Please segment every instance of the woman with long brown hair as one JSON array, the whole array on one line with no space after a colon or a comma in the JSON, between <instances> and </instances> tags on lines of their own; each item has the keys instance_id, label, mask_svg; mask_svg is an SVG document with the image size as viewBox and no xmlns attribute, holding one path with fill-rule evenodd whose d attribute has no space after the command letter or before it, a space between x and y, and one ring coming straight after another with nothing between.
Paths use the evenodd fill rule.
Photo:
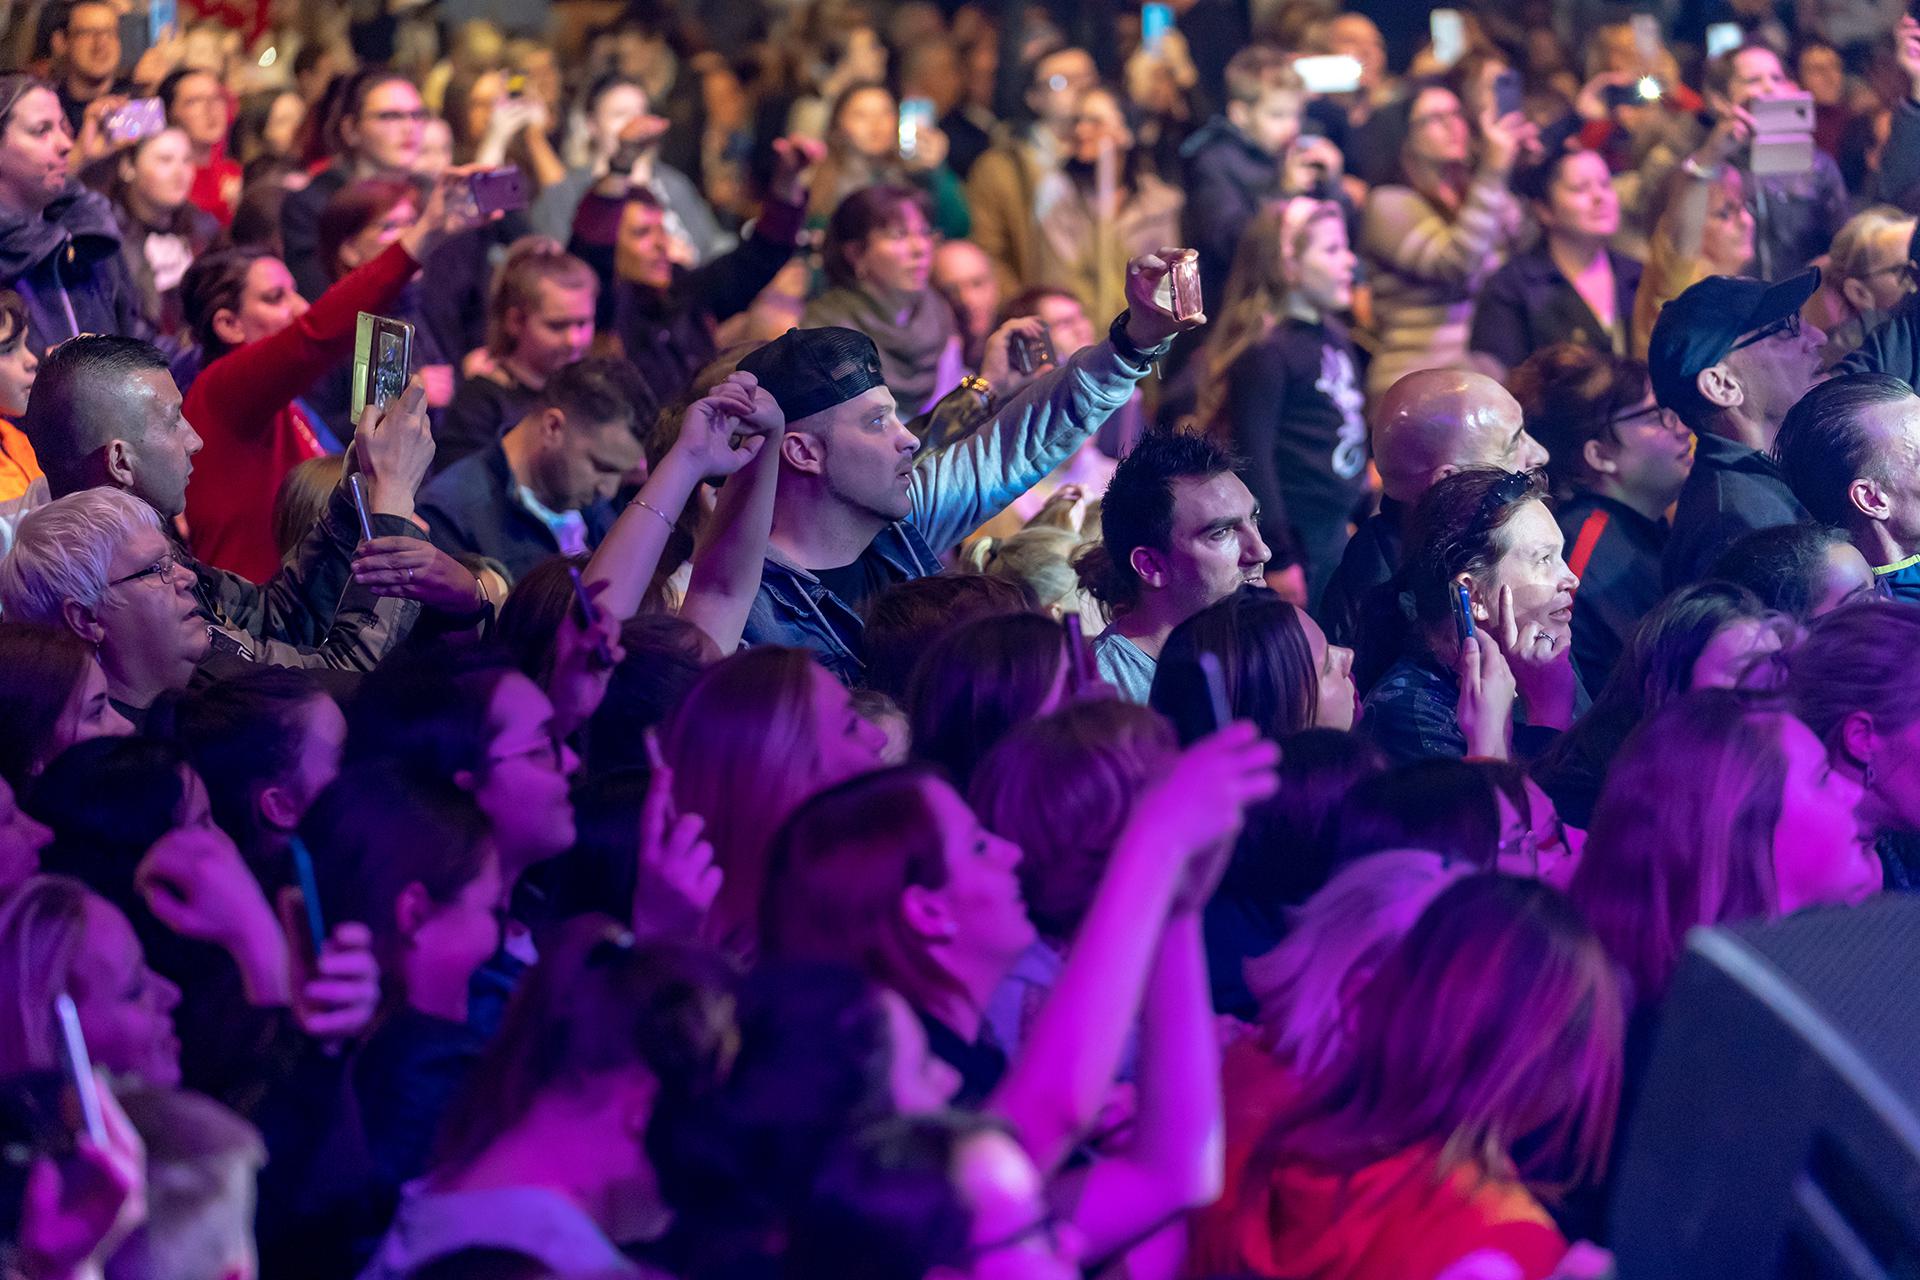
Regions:
<instances>
[{"instance_id":1,"label":"woman with long brown hair","mask_svg":"<svg viewBox=\"0 0 1920 1280\"><path fill-rule=\"evenodd\" d=\"M1365 484L1367 433L1352 346L1338 316L1351 305L1355 264L1339 205L1301 195L1267 206L1243 234L1228 281L1223 307L1206 345L1196 420L1249 462L1244 477L1260 505L1262 538L1276 552L1269 584L1284 590L1285 548L1291 548L1304 582L1303 604L1315 601L1339 560L1348 535L1349 518Z\"/></svg>"}]
</instances>

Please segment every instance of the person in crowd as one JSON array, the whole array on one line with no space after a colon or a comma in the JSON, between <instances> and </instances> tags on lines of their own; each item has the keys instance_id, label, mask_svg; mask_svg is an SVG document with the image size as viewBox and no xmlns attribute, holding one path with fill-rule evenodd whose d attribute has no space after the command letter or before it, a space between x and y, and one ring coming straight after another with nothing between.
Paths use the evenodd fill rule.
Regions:
<instances>
[{"instance_id":1,"label":"person in crowd","mask_svg":"<svg viewBox=\"0 0 1920 1280\"><path fill-rule=\"evenodd\" d=\"M1079 580L1072 561L1086 543L1080 534L1070 529L1048 525L1029 526L1004 539L980 539L970 545L983 553L972 563L981 573L1028 589L1042 612L1063 624L1070 615L1079 619L1083 635L1096 638L1107 624L1097 604Z\"/></svg>"},{"instance_id":2,"label":"person in crowd","mask_svg":"<svg viewBox=\"0 0 1920 1280\"><path fill-rule=\"evenodd\" d=\"M791 260L801 233L804 186L808 167L818 158L818 146L805 139L775 141L776 169L753 229L738 245L689 270L676 262L666 207L644 190L627 194L616 221L617 243L611 271L603 274L603 297L611 299L611 328L657 401L668 405L693 387L697 373L716 358L719 325L746 311Z\"/></svg>"},{"instance_id":3,"label":"person in crowd","mask_svg":"<svg viewBox=\"0 0 1920 1280\"><path fill-rule=\"evenodd\" d=\"M110 193L127 269L139 292L141 313L149 330L165 339L177 336L186 324L181 297L182 281L191 263L212 246L221 229L216 219L190 201L192 170L192 144L183 129L171 127L131 143L116 159Z\"/></svg>"},{"instance_id":4,"label":"person in crowd","mask_svg":"<svg viewBox=\"0 0 1920 1280\"><path fill-rule=\"evenodd\" d=\"M1250 1127L1235 1136L1245 1156L1229 1172L1227 1192L1198 1226L1195 1258L1214 1272L1251 1269L1282 1274L1312 1265L1355 1278L1441 1273L1467 1256L1492 1249L1510 1258L1520 1274L1546 1276L1567 1252L1567 1243L1540 1201L1560 1186L1597 1180L1605 1170L1622 1083L1623 999L1605 949L1579 913L1555 890L1524 878L1477 874L1441 890L1352 1001L1347 1046L1322 1071L1296 1077L1288 1064L1272 1063L1235 1121Z\"/></svg>"},{"instance_id":5,"label":"person in crowd","mask_svg":"<svg viewBox=\"0 0 1920 1280\"><path fill-rule=\"evenodd\" d=\"M814 650L833 673L851 681L863 669L857 608L886 584L936 572L937 557L1064 460L1122 404L1176 334L1199 320L1177 320L1152 298L1168 267L1150 254L1129 267L1129 308L1114 321L1107 342L1081 352L996 413L965 439L916 463L917 440L900 423L871 338L839 328L794 331L748 355L740 364L769 392L786 419L765 571L744 632L748 644L797 643Z\"/></svg>"},{"instance_id":6,"label":"person in crowd","mask_svg":"<svg viewBox=\"0 0 1920 1280\"><path fill-rule=\"evenodd\" d=\"M1247 461L1245 477L1260 506L1262 538L1276 557L1268 566L1268 582L1308 606L1319 601L1344 552L1351 516L1365 487L1366 429L1352 345L1337 317L1351 306L1356 260L1337 204L1296 196L1251 218L1227 283L1222 308L1201 355L1205 379L1195 417Z\"/></svg>"},{"instance_id":7,"label":"person in crowd","mask_svg":"<svg viewBox=\"0 0 1920 1280\"><path fill-rule=\"evenodd\" d=\"M864 608L863 639L867 660L861 687L904 701L910 677L923 651L948 630L980 617L1030 611L1038 604L1032 590L1002 575L988 572L943 572L900 582L878 592Z\"/></svg>"},{"instance_id":8,"label":"person in crowd","mask_svg":"<svg viewBox=\"0 0 1920 1280\"><path fill-rule=\"evenodd\" d=\"M707 937L737 955L754 955L769 846L782 821L812 795L877 767L884 741L880 730L855 711L848 692L802 650L756 647L715 664L688 690L660 736L661 757L673 772L675 801L684 812L699 815L724 882L702 930ZM756 796L751 807L736 803L744 785Z\"/></svg>"},{"instance_id":9,"label":"person in crowd","mask_svg":"<svg viewBox=\"0 0 1920 1280\"><path fill-rule=\"evenodd\" d=\"M931 285L932 231L924 199L908 188L878 184L853 191L834 208L823 247L828 288L808 303L801 322L808 327L838 326L858 330L872 340L879 353L883 378L896 403L916 417L957 385L964 372L960 337L952 309Z\"/></svg>"},{"instance_id":10,"label":"person in crowd","mask_svg":"<svg viewBox=\"0 0 1920 1280\"><path fill-rule=\"evenodd\" d=\"M1662 307L1708 276L1739 276L1747 274L1755 257L1755 216L1746 201L1747 179L1731 159L1752 136L1751 119L1746 113L1730 109L1719 114L1701 145L1681 160L1654 195L1647 257L1634 301L1631 331L1634 358L1647 359L1653 328Z\"/></svg>"},{"instance_id":11,"label":"person in crowd","mask_svg":"<svg viewBox=\"0 0 1920 1280\"><path fill-rule=\"evenodd\" d=\"M1588 711L1533 764L1532 773L1568 821L1580 829L1588 828L1610 765L1633 730L1673 700L1694 689L1740 687L1756 675L1756 665L1783 647L1781 619L1753 593L1734 584L1710 579L1681 588L1657 604L1629 633L1619 658Z\"/></svg>"},{"instance_id":12,"label":"person in crowd","mask_svg":"<svg viewBox=\"0 0 1920 1280\"><path fill-rule=\"evenodd\" d=\"M173 707L173 731L207 786L210 813L267 885L290 885L298 881L289 852L292 838L309 808L341 770L347 727L345 715L313 674L303 670L267 667L249 670L191 691Z\"/></svg>"},{"instance_id":13,"label":"person in crowd","mask_svg":"<svg viewBox=\"0 0 1920 1280\"><path fill-rule=\"evenodd\" d=\"M1530 756L1553 731L1570 726L1581 690L1571 662L1571 623L1577 579L1563 558L1564 539L1548 508L1544 484L1533 474L1478 467L1463 470L1434 484L1411 514L1404 584L1412 599L1412 627L1405 654L1366 696L1362 725L1393 763L1439 756ZM1527 731L1515 742L1515 697ZM1457 619L1466 612L1472 631Z\"/></svg>"},{"instance_id":14,"label":"person in crowd","mask_svg":"<svg viewBox=\"0 0 1920 1280\"><path fill-rule=\"evenodd\" d=\"M1402 181L1373 188L1365 202L1358 244L1372 285L1378 350L1369 368L1367 391L1377 397L1413 369L1466 368L1474 299L1511 251L1522 213L1507 184L1520 150L1522 120L1496 117L1490 107L1480 121L1481 148L1475 159L1472 130L1460 99L1443 86L1418 89L1409 101L1407 132L1401 155Z\"/></svg>"},{"instance_id":15,"label":"person in crowd","mask_svg":"<svg viewBox=\"0 0 1920 1280\"><path fill-rule=\"evenodd\" d=\"M0 556L11 543L14 527L21 516L49 499L48 485L29 438L16 425L25 414L31 389L37 376L39 360L27 339L28 312L26 302L13 290L0 290Z\"/></svg>"},{"instance_id":16,"label":"person in crowd","mask_svg":"<svg viewBox=\"0 0 1920 1280\"><path fill-rule=\"evenodd\" d=\"M878 186L905 188L919 192L931 226L945 238L964 239L970 230L968 206L959 180L945 163L948 144L944 134L931 122L916 125L911 138L903 141L898 106L884 83L858 82L842 90L832 105L826 133L827 154L815 171L808 205L810 222L823 223L855 192Z\"/></svg>"},{"instance_id":17,"label":"person in crowd","mask_svg":"<svg viewBox=\"0 0 1920 1280\"><path fill-rule=\"evenodd\" d=\"M231 158L246 168L263 157L292 157L296 152L301 131L307 120L307 104L298 92L291 89L262 89L241 96L228 140L231 144Z\"/></svg>"},{"instance_id":18,"label":"person in crowd","mask_svg":"<svg viewBox=\"0 0 1920 1280\"><path fill-rule=\"evenodd\" d=\"M232 223L243 184L242 160L228 154L232 109L228 92L217 73L184 65L163 79L158 90L170 123L184 132L191 145L192 180L189 197L193 205L211 217L222 230Z\"/></svg>"},{"instance_id":19,"label":"person in crowd","mask_svg":"<svg viewBox=\"0 0 1920 1280\"><path fill-rule=\"evenodd\" d=\"M23 519L14 547L0 564L0 607L8 618L66 629L97 649L113 710L136 725L143 723L151 706L164 693L185 688L196 665L209 654L209 629L193 593L190 574L176 561L154 509L132 495L107 487L65 495Z\"/></svg>"},{"instance_id":20,"label":"person in crowd","mask_svg":"<svg viewBox=\"0 0 1920 1280\"><path fill-rule=\"evenodd\" d=\"M967 239L945 239L933 252L930 280L953 310L961 339L963 360L968 368L981 368L986 340L994 329L1003 298L992 261L978 245Z\"/></svg>"},{"instance_id":21,"label":"person in crowd","mask_svg":"<svg viewBox=\"0 0 1920 1280\"><path fill-rule=\"evenodd\" d=\"M1058 169L1040 179L1034 194L1035 231L1040 264L1038 278L1028 283L1050 283L1071 290L1091 316L1106 314L1126 305L1127 261L1179 242L1185 194L1156 177L1147 167L1148 157L1121 96L1097 83L1081 91L1075 100L1071 139ZM1109 182L1113 193L1110 206L1104 193Z\"/></svg>"},{"instance_id":22,"label":"person in crowd","mask_svg":"<svg viewBox=\"0 0 1920 1280\"><path fill-rule=\"evenodd\" d=\"M1194 614L1170 630L1157 664L1149 704L1171 720L1184 743L1210 733L1215 715L1201 663L1202 655L1212 655L1219 663L1227 707L1236 718L1249 719L1276 741L1312 726L1340 731L1351 730L1359 704L1350 677L1352 651L1331 644L1308 613L1260 586L1245 585Z\"/></svg>"},{"instance_id":23,"label":"person in crowd","mask_svg":"<svg viewBox=\"0 0 1920 1280\"><path fill-rule=\"evenodd\" d=\"M1663 583L1669 589L1697 580L1728 545L1748 530L1805 520L1808 515L1770 456L1783 418L1816 380L1823 333L1803 320L1799 312L1818 284L1818 272L1807 272L1775 285L1721 276L1708 277L1663 307L1651 335L1648 364L1654 399L1695 433L1694 464L1676 504L1672 533L1663 556Z\"/></svg>"},{"instance_id":24,"label":"person in crowd","mask_svg":"<svg viewBox=\"0 0 1920 1280\"><path fill-rule=\"evenodd\" d=\"M947 630L925 647L909 678L904 705L910 722L913 755L942 768L957 790L966 793L976 766L1002 737L1021 722L1053 712L1071 700L1099 694L1076 681L1070 636L1060 624L1040 613L1024 611L975 619Z\"/></svg>"},{"instance_id":25,"label":"person in crowd","mask_svg":"<svg viewBox=\"0 0 1920 1280\"><path fill-rule=\"evenodd\" d=\"M160 352L147 343L120 337L90 336L62 344L43 364L23 427L33 442L55 497L101 485L132 493L168 522L184 512L186 483L202 441L181 411L182 399ZM387 611L372 597L347 591L349 563L361 532L348 489L342 484L334 490L322 520L291 562L263 586L198 561L170 528L168 555L187 575L201 615L222 633L222 651L279 665L371 667L407 633L415 605ZM420 400L405 396L362 435L357 457L366 476L371 517L377 537L423 539L413 520L413 492L430 456L431 442ZM390 594L412 595L410 585Z\"/></svg>"},{"instance_id":26,"label":"person in crowd","mask_svg":"<svg viewBox=\"0 0 1920 1280\"><path fill-rule=\"evenodd\" d=\"M1638 621L1660 600L1659 573L1668 531L1665 515L1677 499L1691 468L1694 437L1677 415L1655 403L1644 364L1568 342L1535 353L1513 370L1508 384L1523 410L1529 432L1542 442L1549 455L1548 474L1556 498L1555 515L1567 544L1569 568L1583 583L1576 596L1573 626L1575 668L1585 688L1600 689Z\"/></svg>"},{"instance_id":27,"label":"person in crowd","mask_svg":"<svg viewBox=\"0 0 1920 1280\"><path fill-rule=\"evenodd\" d=\"M1037 936L989 1000L984 1014L995 1043L1011 1057L1017 1057L1029 1026L1057 980L1118 840L1130 798L1150 785L1155 774L1175 759L1178 743L1164 717L1136 705L1108 698L1075 703L1027 720L1010 731L983 757L966 793L984 828L1020 847L1019 877L1022 897Z\"/></svg>"},{"instance_id":28,"label":"person in crowd","mask_svg":"<svg viewBox=\"0 0 1920 1280\"><path fill-rule=\"evenodd\" d=\"M1235 460L1205 436L1154 431L1147 434L1122 461L1102 501L1100 542L1089 545L1074 562L1084 586L1101 604L1110 621L1092 645L1100 676L1129 701L1147 703L1160 655L1176 626L1247 584L1263 585L1271 552L1259 534L1259 505L1235 471Z\"/></svg>"},{"instance_id":29,"label":"person in crowd","mask_svg":"<svg viewBox=\"0 0 1920 1280\"><path fill-rule=\"evenodd\" d=\"M1920 220L1891 206L1877 205L1853 215L1833 238L1822 277L1822 291L1835 315L1825 327L1829 341L1822 355L1823 365L1831 368L1859 347L1917 285L1911 248Z\"/></svg>"},{"instance_id":30,"label":"person in crowd","mask_svg":"<svg viewBox=\"0 0 1920 1280\"><path fill-rule=\"evenodd\" d=\"M501 562L516 580L552 554L574 555L598 546L615 520L612 499L622 480L643 459L634 417L651 399L637 373L622 360L587 359L565 365L551 373L531 408L500 438L448 467L424 486L418 499L434 545L451 555L485 555Z\"/></svg>"},{"instance_id":31,"label":"person in crowd","mask_svg":"<svg viewBox=\"0 0 1920 1280\"><path fill-rule=\"evenodd\" d=\"M1316 181L1298 182L1300 168L1308 162L1304 154L1299 164L1291 164L1308 95L1286 53L1268 44L1253 44L1236 52L1225 68L1226 105L1223 112L1207 122L1180 146L1185 168L1187 242L1201 254L1203 296L1227 297L1228 273L1243 234L1267 200L1282 193L1312 195ZM1314 152L1323 171L1314 177L1338 180L1338 165L1327 166L1331 144L1322 142Z\"/></svg>"},{"instance_id":32,"label":"person in crowd","mask_svg":"<svg viewBox=\"0 0 1920 1280\"><path fill-rule=\"evenodd\" d=\"M1862 601L1835 610L1814 622L1801 643L1784 656L1787 678L1784 690L1795 715L1825 742L1834 769L1858 783L1862 790L1860 817L1877 842L1886 888L1909 893L1920 887L1920 811L1916 810L1910 779L1915 762L1907 750L1920 730L1920 706L1913 701L1911 682L1902 677L1902 645L1920 636L1920 611L1908 602Z\"/></svg>"},{"instance_id":33,"label":"person in crowd","mask_svg":"<svg viewBox=\"0 0 1920 1280\"><path fill-rule=\"evenodd\" d=\"M1814 386L1786 413L1775 442L1775 457L1795 496L1818 523L1844 530L1871 567L1880 590L1899 598L1920 600L1920 498L1913 490L1912 465L1920 444L1920 399L1904 381L1885 372L1844 374Z\"/></svg>"},{"instance_id":34,"label":"person in crowd","mask_svg":"<svg viewBox=\"0 0 1920 1280\"><path fill-rule=\"evenodd\" d=\"M1446 865L1536 877L1563 889L1578 861L1577 836L1569 837L1550 799L1513 764L1498 760L1431 757L1358 779L1336 807L1337 859L1341 866L1392 850L1421 849L1437 853Z\"/></svg>"},{"instance_id":35,"label":"person in crowd","mask_svg":"<svg viewBox=\"0 0 1920 1280\"><path fill-rule=\"evenodd\" d=\"M1832 157L1816 146L1810 170L1780 174L1755 173L1749 138L1748 154L1744 158L1747 203L1756 221L1755 247L1757 275L1766 282L1786 280L1824 253L1848 216L1848 192ZM1709 102L1718 100L1730 110L1753 112L1753 103L1799 92L1801 88L1788 76L1778 53L1763 41L1752 38L1708 65L1706 89Z\"/></svg>"},{"instance_id":36,"label":"person in crowd","mask_svg":"<svg viewBox=\"0 0 1920 1280\"><path fill-rule=\"evenodd\" d=\"M109 202L68 175L74 141L60 100L52 86L22 72L0 76L0 287L16 290L27 301L27 340L36 358L61 341L91 332L146 337L149 331L140 313L140 298L120 251L120 238ZM110 5L86 3L73 7L87 21L113 22Z\"/></svg>"},{"instance_id":37,"label":"person in crowd","mask_svg":"<svg viewBox=\"0 0 1920 1280\"><path fill-rule=\"evenodd\" d=\"M58 101L71 134L79 135L91 107L95 114L131 89L131 83L122 73L123 46L117 9L102 0L81 0L66 7L50 35L51 50L58 70Z\"/></svg>"},{"instance_id":38,"label":"person in crowd","mask_svg":"<svg viewBox=\"0 0 1920 1280\"><path fill-rule=\"evenodd\" d=\"M395 238L394 243L326 291L311 309L295 287L285 264L270 256L238 249L196 260L181 290L205 363L187 391L182 410L204 442L187 493L185 514L197 554L206 562L260 583L272 577L281 562L271 534L271 500L286 472L299 461L337 450L339 442L320 438L324 425L300 412L294 401L333 366L349 357L359 312L384 313L440 241L465 226L467 218L442 182L426 200L417 220Z\"/></svg>"},{"instance_id":39,"label":"person in crowd","mask_svg":"<svg viewBox=\"0 0 1920 1280\"><path fill-rule=\"evenodd\" d=\"M486 351L490 368L463 379L436 435L436 460L440 469L490 447L535 406L548 381L562 368L586 357L592 339L599 284L590 267L552 241L531 237L514 243L495 275L488 301Z\"/></svg>"},{"instance_id":40,"label":"person in crowd","mask_svg":"<svg viewBox=\"0 0 1920 1280\"><path fill-rule=\"evenodd\" d=\"M405 1189L394 1223L363 1275L369 1280L401 1280L439 1259L471 1247L514 1248L552 1272L642 1278L665 1274L624 1258L618 1247L656 1234L664 1227L665 1213L647 1150L653 1121L710 1092L727 1074L737 1042L728 977L720 960L680 944L638 941L610 919L588 916L573 922L537 967L448 1115L435 1159L426 1176Z\"/></svg>"},{"instance_id":41,"label":"person in crowd","mask_svg":"<svg viewBox=\"0 0 1920 1280\"><path fill-rule=\"evenodd\" d=\"M1099 82L1094 58L1082 48L1059 48L1034 61L1024 101L1034 120L1023 132L1011 132L980 156L968 178L968 198L973 224L971 237L993 261L1005 296L1046 281L1042 246L1035 215L1035 199L1043 181L1058 171L1073 146L1077 105L1081 93Z\"/></svg>"},{"instance_id":42,"label":"person in crowd","mask_svg":"<svg viewBox=\"0 0 1920 1280\"><path fill-rule=\"evenodd\" d=\"M206 1097L187 1091L129 1090L123 1104L145 1147L147 1159L147 1220L114 1250L104 1267L107 1280L186 1280L205 1275L244 1275L256 1272L258 1258L253 1235L256 1181L267 1154L258 1131L233 1111Z\"/></svg>"},{"instance_id":43,"label":"person in crowd","mask_svg":"<svg viewBox=\"0 0 1920 1280\"><path fill-rule=\"evenodd\" d=\"M1380 510L1361 524L1350 541L1319 605L1320 617L1331 642L1356 648L1356 678L1364 693L1398 655L1391 647L1367 644L1377 593L1399 572L1404 554L1407 518L1413 506L1436 482L1467 466L1495 466L1529 472L1547 465L1550 456L1528 429L1522 407L1502 385L1480 373L1425 369L1404 377L1380 398L1373 411L1370 446L1383 491Z\"/></svg>"},{"instance_id":44,"label":"person in crowd","mask_svg":"<svg viewBox=\"0 0 1920 1280\"><path fill-rule=\"evenodd\" d=\"M1757 530L1736 540L1713 565L1708 577L1742 586L1753 592L1768 608L1804 624L1855 600L1878 594L1877 580L1869 563L1852 542L1846 530L1808 522Z\"/></svg>"},{"instance_id":45,"label":"person in crowd","mask_svg":"<svg viewBox=\"0 0 1920 1280\"><path fill-rule=\"evenodd\" d=\"M413 83L399 72L375 65L356 70L343 84L318 134L330 161L305 187L289 193L281 207L281 232L285 261L299 295L314 301L326 290L329 278L318 252L318 217L329 199L349 182L366 177L412 178L420 158L424 125L429 116Z\"/></svg>"},{"instance_id":46,"label":"person in crowd","mask_svg":"<svg viewBox=\"0 0 1920 1280\"><path fill-rule=\"evenodd\" d=\"M0 622L0 714L12 730L0 740L0 779L23 791L65 748L94 737L132 733L132 725L114 708L96 647L63 625L45 625L11 619Z\"/></svg>"},{"instance_id":47,"label":"person in crowd","mask_svg":"<svg viewBox=\"0 0 1920 1280\"><path fill-rule=\"evenodd\" d=\"M1537 248L1515 256L1489 278L1476 298L1468 349L1487 372L1502 378L1527 358L1548 347L1567 342L1624 357L1633 350L1631 327L1634 301L1641 281L1640 263L1608 247L1620 226L1620 208L1606 160L1595 151L1564 147L1543 161L1520 171L1515 180L1516 193L1526 199L1544 234Z\"/></svg>"},{"instance_id":48,"label":"person in crowd","mask_svg":"<svg viewBox=\"0 0 1920 1280\"><path fill-rule=\"evenodd\" d=\"M1882 867L1858 815L1863 790L1856 776L1833 767L1819 737L1780 703L1731 690L1707 690L1682 697L1645 722L1625 743L1608 773L1571 895L1626 976L1638 1033L1648 1030L1679 966L1687 932L1697 926L1781 917L1815 904L1857 902L1882 889ZM1675 759L1690 762L1686 770L1674 770Z\"/></svg>"}]
</instances>

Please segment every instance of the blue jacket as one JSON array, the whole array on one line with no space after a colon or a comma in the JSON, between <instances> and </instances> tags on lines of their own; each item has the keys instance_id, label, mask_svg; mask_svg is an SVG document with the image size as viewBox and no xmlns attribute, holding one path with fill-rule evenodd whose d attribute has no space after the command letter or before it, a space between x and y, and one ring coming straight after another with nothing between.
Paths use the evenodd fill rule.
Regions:
<instances>
[{"instance_id":1,"label":"blue jacket","mask_svg":"<svg viewBox=\"0 0 1920 1280\"><path fill-rule=\"evenodd\" d=\"M911 514L883 528L863 555L877 560L891 583L939 573L940 556L1054 470L1131 397L1136 383L1150 371L1152 364L1134 365L1105 340L1074 355L1064 367L1031 383L969 436L920 457L910 486ZM744 644L806 647L836 677L855 684L865 671L861 616L804 568L769 553L744 632Z\"/></svg>"},{"instance_id":2,"label":"blue jacket","mask_svg":"<svg viewBox=\"0 0 1920 1280\"><path fill-rule=\"evenodd\" d=\"M418 513L428 523L430 541L450 555L474 554L492 557L505 565L516 582L541 561L560 553L560 546L548 526L517 500L513 478L503 446L497 442L490 448L463 458L430 480L421 490L417 503ZM597 546L616 516L610 503L599 502L583 510L589 548Z\"/></svg>"},{"instance_id":3,"label":"blue jacket","mask_svg":"<svg viewBox=\"0 0 1920 1280\"><path fill-rule=\"evenodd\" d=\"M52 346L85 332L149 338L152 333L141 313L141 298L122 256L119 230L107 199L72 180L44 211L26 214L0 207L0 287L18 291L26 304L29 320L28 346L39 356Z\"/></svg>"}]
</instances>

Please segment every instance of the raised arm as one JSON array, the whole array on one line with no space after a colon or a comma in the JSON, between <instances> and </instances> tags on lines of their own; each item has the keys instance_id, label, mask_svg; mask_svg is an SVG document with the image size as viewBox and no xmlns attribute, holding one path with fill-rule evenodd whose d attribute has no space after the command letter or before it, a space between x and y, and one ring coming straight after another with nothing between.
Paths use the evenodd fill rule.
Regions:
<instances>
[{"instance_id":1,"label":"raised arm","mask_svg":"<svg viewBox=\"0 0 1920 1280\"><path fill-rule=\"evenodd\" d=\"M675 443L607 534L582 574L589 587L602 583L599 606L622 621L637 613L680 514L702 480L737 473L767 447L768 434L784 424L773 402L749 373L735 372L687 410ZM724 547L708 559L711 584L718 600L728 599L735 588L737 548ZM746 589L749 599L759 583L756 560L753 586ZM768 494L766 522L770 528L772 495ZM764 547L766 528L760 530L759 543Z\"/></svg>"},{"instance_id":2,"label":"raised arm","mask_svg":"<svg viewBox=\"0 0 1920 1280\"><path fill-rule=\"evenodd\" d=\"M1422 280L1460 285L1486 276L1490 258L1514 218L1514 201L1506 183L1518 148L1518 124L1513 117L1494 119L1490 107L1482 122L1487 144L1480 163L1467 188L1458 214L1452 220L1442 217L1424 197L1406 187L1377 187L1367 202L1360 239L1369 257L1388 265L1398 273Z\"/></svg>"},{"instance_id":3,"label":"raised arm","mask_svg":"<svg viewBox=\"0 0 1920 1280\"><path fill-rule=\"evenodd\" d=\"M1155 955L1162 923L1193 863L1234 840L1246 806L1274 793L1279 749L1244 721L1188 748L1161 783L1141 796L1117 843L1061 974L1029 1029L1020 1054L987 1105L1007 1120L1038 1166L1049 1171L1063 1161L1097 1114L1112 1082Z\"/></svg>"},{"instance_id":4,"label":"raised arm","mask_svg":"<svg viewBox=\"0 0 1920 1280\"><path fill-rule=\"evenodd\" d=\"M694 552L689 586L681 607L681 616L701 627L724 655L737 649L760 584L773 515L780 463L779 439L785 422L770 394L756 386L752 390L755 412L752 418L740 420L732 429L743 432L759 427L764 435L758 453L723 486ZM712 447L728 447L725 442L715 440Z\"/></svg>"}]
</instances>

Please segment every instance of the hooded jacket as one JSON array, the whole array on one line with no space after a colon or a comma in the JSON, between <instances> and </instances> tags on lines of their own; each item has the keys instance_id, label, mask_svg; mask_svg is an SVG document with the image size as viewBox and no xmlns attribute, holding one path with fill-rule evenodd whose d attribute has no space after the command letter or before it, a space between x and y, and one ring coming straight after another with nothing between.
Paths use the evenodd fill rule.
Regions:
<instances>
[{"instance_id":1,"label":"hooded jacket","mask_svg":"<svg viewBox=\"0 0 1920 1280\"><path fill-rule=\"evenodd\" d=\"M38 357L49 347L83 333L117 334L147 339L152 333L140 311L140 298L121 254L121 238L107 198L70 179L66 187L43 211L32 214L0 206L0 286L18 290L26 304L29 320L28 344Z\"/></svg>"}]
</instances>

